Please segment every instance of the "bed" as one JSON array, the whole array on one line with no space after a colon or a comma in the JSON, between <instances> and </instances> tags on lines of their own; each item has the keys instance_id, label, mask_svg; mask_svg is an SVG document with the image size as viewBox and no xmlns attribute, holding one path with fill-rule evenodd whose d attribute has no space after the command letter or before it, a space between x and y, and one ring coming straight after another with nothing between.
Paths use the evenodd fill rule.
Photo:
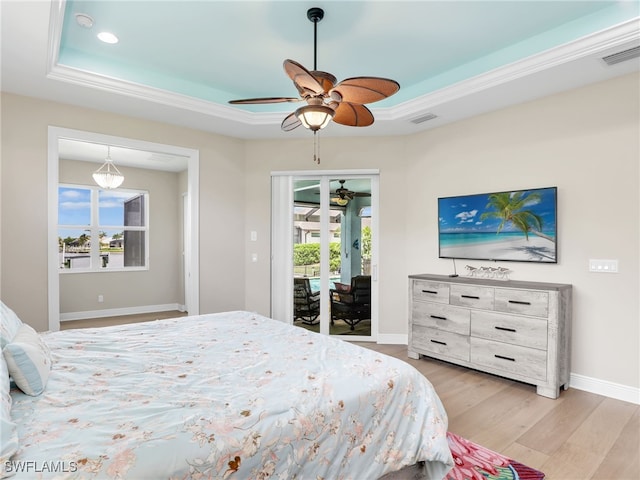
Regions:
<instances>
[{"instance_id":1,"label":"bed","mask_svg":"<svg viewBox=\"0 0 640 480\"><path fill-rule=\"evenodd\" d=\"M298 328L252 313L239 311L101 328L70 330L38 334L44 349L50 351L51 369L43 392L29 396L16 387L11 388L11 420L16 426L17 451L3 461L2 474L26 478L224 479L376 479L411 466L420 470L421 478L442 478L453 464L446 437L447 416L430 383L409 364L355 345Z\"/></svg>"}]
</instances>

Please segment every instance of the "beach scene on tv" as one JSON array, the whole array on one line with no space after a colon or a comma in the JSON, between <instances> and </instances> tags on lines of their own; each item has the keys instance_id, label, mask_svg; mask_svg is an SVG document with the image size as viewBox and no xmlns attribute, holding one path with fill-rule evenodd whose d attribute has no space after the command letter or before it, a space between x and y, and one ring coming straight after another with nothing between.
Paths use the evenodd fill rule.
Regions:
<instances>
[{"instance_id":1,"label":"beach scene on tv","mask_svg":"<svg viewBox=\"0 0 640 480\"><path fill-rule=\"evenodd\" d=\"M556 187L438 198L439 232L439 257L444 258L538 262L555 263L557 254L556 241Z\"/></svg>"}]
</instances>

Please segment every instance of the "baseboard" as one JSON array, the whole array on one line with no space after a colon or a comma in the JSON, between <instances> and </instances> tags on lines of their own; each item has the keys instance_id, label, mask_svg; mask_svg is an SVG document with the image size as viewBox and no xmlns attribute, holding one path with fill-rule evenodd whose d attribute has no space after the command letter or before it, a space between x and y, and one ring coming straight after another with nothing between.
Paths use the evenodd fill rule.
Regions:
<instances>
[{"instance_id":1,"label":"baseboard","mask_svg":"<svg viewBox=\"0 0 640 480\"><path fill-rule=\"evenodd\" d=\"M640 389L628 386L586 376L572 373L570 376L570 388L581 390L619 400L636 404L640 404Z\"/></svg>"},{"instance_id":2,"label":"baseboard","mask_svg":"<svg viewBox=\"0 0 640 480\"><path fill-rule=\"evenodd\" d=\"M393 344L408 345L408 334L382 334L378 333L376 342L380 344Z\"/></svg>"},{"instance_id":3,"label":"baseboard","mask_svg":"<svg viewBox=\"0 0 640 480\"><path fill-rule=\"evenodd\" d=\"M69 321L120 316L159 312L177 310L182 312L186 310L183 304L174 303L172 304L154 305L107 309L88 311L60 313L60 322Z\"/></svg>"},{"instance_id":4,"label":"baseboard","mask_svg":"<svg viewBox=\"0 0 640 480\"><path fill-rule=\"evenodd\" d=\"M603 380L572 373L570 376L570 388L581 390L619 400L636 404L640 404L640 389ZM400 334L378 334L377 343L382 344L401 344L408 345L408 335Z\"/></svg>"}]
</instances>

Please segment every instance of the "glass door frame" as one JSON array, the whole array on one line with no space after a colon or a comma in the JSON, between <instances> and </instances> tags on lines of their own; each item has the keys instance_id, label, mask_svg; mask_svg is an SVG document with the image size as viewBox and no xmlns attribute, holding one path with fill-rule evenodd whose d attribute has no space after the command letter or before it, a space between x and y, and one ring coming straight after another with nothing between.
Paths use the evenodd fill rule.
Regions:
<instances>
[{"instance_id":1,"label":"glass door frame","mask_svg":"<svg viewBox=\"0 0 640 480\"><path fill-rule=\"evenodd\" d=\"M371 226L372 230L371 261L371 336L335 336L352 341L376 341L378 330L378 292L379 212L379 170L366 170L296 171L271 172L272 181L271 264L271 317L288 323L293 324L293 188L294 180L319 180L321 184L321 191L327 194L320 196L321 226L321 259L320 280L322 285L329 285L329 181L333 179L369 179L371 183ZM320 333L329 335L330 322L329 299L329 289L321 289L321 308Z\"/></svg>"}]
</instances>

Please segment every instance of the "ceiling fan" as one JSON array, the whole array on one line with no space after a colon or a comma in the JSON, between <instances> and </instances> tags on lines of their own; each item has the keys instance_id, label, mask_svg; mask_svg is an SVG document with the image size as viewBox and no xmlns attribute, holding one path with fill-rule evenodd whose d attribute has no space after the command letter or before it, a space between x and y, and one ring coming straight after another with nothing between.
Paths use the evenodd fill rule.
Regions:
<instances>
[{"instance_id":1,"label":"ceiling fan","mask_svg":"<svg viewBox=\"0 0 640 480\"><path fill-rule=\"evenodd\" d=\"M331 192L331 202L343 206L347 205L349 201L354 199L356 197L369 197L372 195L370 193L360 192L355 192L348 189L344 186L346 180L339 180L340 186L334 191L336 192Z\"/></svg>"},{"instance_id":2,"label":"ceiling fan","mask_svg":"<svg viewBox=\"0 0 640 480\"><path fill-rule=\"evenodd\" d=\"M373 113L364 105L384 99L396 93L400 87L397 81L376 77L358 77L348 78L336 84L336 77L330 73L317 70L317 24L324 16L324 10L315 6L307 11L307 17L314 25L314 68L311 72L295 61L288 59L283 62L285 73L290 77L298 91L300 97L274 97L233 100L229 104L264 104L306 101L307 105L299 108L284 119L281 125L282 130L290 131L302 125L315 132L323 128L332 120L337 123L348 126L365 127L374 123Z\"/></svg>"}]
</instances>

